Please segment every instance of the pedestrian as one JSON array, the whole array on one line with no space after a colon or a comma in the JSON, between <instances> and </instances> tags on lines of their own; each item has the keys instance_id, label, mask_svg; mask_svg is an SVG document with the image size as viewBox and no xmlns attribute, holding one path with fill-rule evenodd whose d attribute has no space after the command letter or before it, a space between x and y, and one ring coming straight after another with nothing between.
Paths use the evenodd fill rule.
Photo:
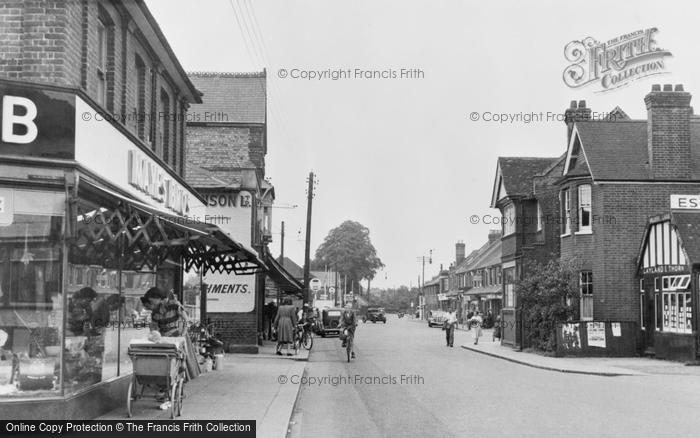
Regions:
<instances>
[{"instance_id":1,"label":"pedestrian","mask_svg":"<svg viewBox=\"0 0 700 438\"><path fill-rule=\"evenodd\" d=\"M281 350L283 344L285 344L287 356L292 356L290 350L290 346L294 341L294 332L297 322L297 317L295 308L292 304L292 299L288 297L283 299L283 304L279 308L275 317L274 324L277 330L277 342L276 355L282 355Z\"/></svg>"},{"instance_id":2,"label":"pedestrian","mask_svg":"<svg viewBox=\"0 0 700 438\"><path fill-rule=\"evenodd\" d=\"M470 306L470 309L468 313L467 314L467 330L471 330L471 323L470 321L474 315L474 312Z\"/></svg>"},{"instance_id":3,"label":"pedestrian","mask_svg":"<svg viewBox=\"0 0 700 438\"><path fill-rule=\"evenodd\" d=\"M495 343L495 339L501 339L501 317L499 313L496 317L494 325L493 335L492 339Z\"/></svg>"},{"instance_id":4,"label":"pedestrian","mask_svg":"<svg viewBox=\"0 0 700 438\"><path fill-rule=\"evenodd\" d=\"M483 322L480 311L477 310L472 318L469 319L469 323L474 326L474 345L477 345L479 338L482 334L481 329Z\"/></svg>"},{"instance_id":5,"label":"pedestrian","mask_svg":"<svg viewBox=\"0 0 700 438\"><path fill-rule=\"evenodd\" d=\"M454 343L454 334L457 324L457 320L456 313L453 309L447 313L446 318L444 325L444 329L446 333L446 342L448 347L453 347Z\"/></svg>"}]
</instances>

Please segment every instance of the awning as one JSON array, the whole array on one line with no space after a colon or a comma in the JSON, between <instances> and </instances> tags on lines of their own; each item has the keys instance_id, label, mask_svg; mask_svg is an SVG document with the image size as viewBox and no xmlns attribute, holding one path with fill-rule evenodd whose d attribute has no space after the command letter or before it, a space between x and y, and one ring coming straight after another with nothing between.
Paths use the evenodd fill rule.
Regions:
<instances>
[{"instance_id":1,"label":"awning","mask_svg":"<svg viewBox=\"0 0 700 438\"><path fill-rule=\"evenodd\" d=\"M474 288L469 291L464 294L470 296L494 295L502 295L502 285L494 285L478 288Z\"/></svg>"},{"instance_id":2,"label":"awning","mask_svg":"<svg viewBox=\"0 0 700 438\"><path fill-rule=\"evenodd\" d=\"M237 242L217 226L162 212L148 205L124 196L81 178L79 185L79 197L71 199L70 206L75 222L71 219L68 236L72 238L71 246L79 251L72 251L71 257L84 264L95 264L95 260L107 267L139 270L146 266L153 269L167 260L178 261L181 257L186 269L196 268L206 272L223 272L241 274L251 274L268 269L254 251Z\"/></svg>"},{"instance_id":3,"label":"awning","mask_svg":"<svg viewBox=\"0 0 700 438\"><path fill-rule=\"evenodd\" d=\"M267 273L270 278L286 293L298 293L303 291L303 284L293 277L290 273L285 270L283 266L272 257L267 254L264 258L265 263L269 269Z\"/></svg>"}]
</instances>

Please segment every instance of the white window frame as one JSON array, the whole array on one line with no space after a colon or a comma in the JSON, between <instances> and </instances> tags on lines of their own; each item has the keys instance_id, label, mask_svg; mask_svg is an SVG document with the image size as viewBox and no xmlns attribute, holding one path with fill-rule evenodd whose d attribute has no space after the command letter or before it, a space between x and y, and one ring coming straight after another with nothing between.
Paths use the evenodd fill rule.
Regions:
<instances>
[{"instance_id":1,"label":"white window frame","mask_svg":"<svg viewBox=\"0 0 700 438\"><path fill-rule=\"evenodd\" d=\"M577 201L578 206L577 210L578 220L578 229L577 234L588 234L592 233L592 200L591 202L592 193L590 184L584 184L579 186L578 187L578 197ZM584 212L586 212L588 217L588 224L585 226L583 222L584 218ZM585 200L583 194L584 190L588 192Z\"/></svg>"},{"instance_id":2,"label":"white window frame","mask_svg":"<svg viewBox=\"0 0 700 438\"><path fill-rule=\"evenodd\" d=\"M568 188L561 190L561 200L563 219L563 227L564 227L562 236L567 236L571 234L571 222L570 199L570 193Z\"/></svg>"},{"instance_id":3,"label":"white window frame","mask_svg":"<svg viewBox=\"0 0 700 438\"><path fill-rule=\"evenodd\" d=\"M515 233L516 229L515 223L516 219L515 205L512 202L504 207L503 214L503 235L506 236Z\"/></svg>"},{"instance_id":4,"label":"white window frame","mask_svg":"<svg viewBox=\"0 0 700 438\"><path fill-rule=\"evenodd\" d=\"M692 323L688 324L688 320L692 321L692 306L686 305L690 303L692 299L691 296L692 292L688 290L683 291L677 291L663 292L661 297L662 307L662 331L665 332L687 334L692 334ZM682 306L684 312L679 312ZM683 307L681 304L682 299Z\"/></svg>"},{"instance_id":5,"label":"white window frame","mask_svg":"<svg viewBox=\"0 0 700 438\"><path fill-rule=\"evenodd\" d=\"M538 199L537 204L537 210L536 208L537 214L537 227L536 231L540 233L543 229L544 225L544 221L542 209L540 201Z\"/></svg>"},{"instance_id":6,"label":"white window frame","mask_svg":"<svg viewBox=\"0 0 700 438\"><path fill-rule=\"evenodd\" d=\"M643 279L640 279L639 282L640 304L640 325L641 329L645 329L644 308L644 300L645 294L644 287L644 283Z\"/></svg>"},{"instance_id":7,"label":"white window frame","mask_svg":"<svg viewBox=\"0 0 700 438\"><path fill-rule=\"evenodd\" d=\"M593 320L594 291L593 288L593 272L590 270L585 270L579 272L579 290L581 302L580 307L581 320L586 321ZM591 311L591 315L584 315L585 302L590 300ZM584 276L588 277L589 274L591 279L584 282ZM584 293L584 287L587 292Z\"/></svg>"}]
</instances>

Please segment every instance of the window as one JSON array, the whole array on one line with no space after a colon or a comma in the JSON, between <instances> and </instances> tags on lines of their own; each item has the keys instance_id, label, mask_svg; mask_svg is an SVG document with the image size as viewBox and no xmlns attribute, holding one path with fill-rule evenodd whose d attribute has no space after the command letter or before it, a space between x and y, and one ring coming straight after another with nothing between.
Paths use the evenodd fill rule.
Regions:
<instances>
[{"instance_id":1,"label":"window","mask_svg":"<svg viewBox=\"0 0 700 438\"><path fill-rule=\"evenodd\" d=\"M581 271L579 284L581 300L581 320L593 320L593 276L592 271Z\"/></svg>"},{"instance_id":2,"label":"window","mask_svg":"<svg viewBox=\"0 0 700 438\"><path fill-rule=\"evenodd\" d=\"M662 331L678 333L692 333L692 317L691 294L688 290L684 292L664 292L662 295L663 310L662 319Z\"/></svg>"},{"instance_id":3,"label":"window","mask_svg":"<svg viewBox=\"0 0 700 438\"><path fill-rule=\"evenodd\" d=\"M582 185L578 187L578 232L591 232L591 185Z\"/></svg>"},{"instance_id":4,"label":"window","mask_svg":"<svg viewBox=\"0 0 700 438\"><path fill-rule=\"evenodd\" d=\"M97 102L101 105L105 106L107 99L107 38L108 40L107 32L107 28L104 22L100 18L97 23Z\"/></svg>"},{"instance_id":5,"label":"window","mask_svg":"<svg viewBox=\"0 0 700 438\"><path fill-rule=\"evenodd\" d=\"M515 232L515 206L512 204L508 204L510 205L505 206L503 213L504 214L503 221L503 232L504 236L509 235Z\"/></svg>"},{"instance_id":6,"label":"window","mask_svg":"<svg viewBox=\"0 0 700 438\"><path fill-rule=\"evenodd\" d=\"M137 55L135 60L136 68L136 99L135 118L137 122L136 128L138 137L143 140L147 140L145 126L146 128L146 117L145 112L146 100L146 66L139 56Z\"/></svg>"},{"instance_id":7,"label":"window","mask_svg":"<svg viewBox=\"0 0 700 438\"><path fill-rule=\"evenodd\" d=\"M640 327L645 330L644 309L645 299L644 284L643 279L640 279L639 282L640 304Z\"/></svg>"},{"instance_id":8,"label":"window","mask_svg":"<svg viewBox=\"0 0 700 438\"><path fill-rule=\"evenodd\" d=\"M505 284L504 307L509 308L514 308L516 305L514 290L515 274L515 268L507 268L503 270L504 282Z\"/></svg>"},{"instance_id":9,"label":"window","mask_svg":"<svg viewBox=\"0 0 700 438\"><path fill-rule=\"evenodd\" d=\"M544 220L542 209L540 202L538 200L537 205L537 231L539 232L543 230Z\"/></svg>"},{"instance_id":10,"label":"window","mask_svg":"<svg viewBox=\"0 0 700 438\"><path fill-rule=\"evenodd\" d=\"M163 161L167 164L171 164L170 155L170 98L168 94L165 90L161 89L161 94L160 98L161 108L158 117L160 124L159 130L160 144L160 150Z\"/></svg>"},{"instance_id":11,"label":"window","mask_svg":"<svg viewBox=\"0 0 700 438\"><path fill-rule=\"evenodd\" d=\"M570 219L571 215L570 208L570 198L568 189L564 189L561 193L562 216L563 220L563 234L566 235L570 234L571 230L571 226Z\"/></svg>"}]
</instances>

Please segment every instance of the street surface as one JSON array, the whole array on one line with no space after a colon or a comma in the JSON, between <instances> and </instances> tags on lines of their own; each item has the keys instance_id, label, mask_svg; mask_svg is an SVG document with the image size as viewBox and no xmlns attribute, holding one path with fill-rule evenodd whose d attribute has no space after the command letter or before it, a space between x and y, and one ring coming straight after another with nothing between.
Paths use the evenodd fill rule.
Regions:
<instances>
[{"instance_id":1,"label":"street surface","mask_svg":"<svg viewBox=\"0 0 700 438\"><path fill-rule=\"evenodd\" d=\"M290 437L493 437L593 436L598 437L698 436L700 432L700 379L696 376L661 375L625 377L606 377L555 372L528 367L463 349L460 345L472 341L471 332L456 330L454 348L446 348L444 332L438 328L428 328L424 322L389 315L387 324L360 323L356 334L357 358L349 364L337 338L316 338L304 376L310 382L302 387L292 419Z\"/></svg>"}]
</instances>

